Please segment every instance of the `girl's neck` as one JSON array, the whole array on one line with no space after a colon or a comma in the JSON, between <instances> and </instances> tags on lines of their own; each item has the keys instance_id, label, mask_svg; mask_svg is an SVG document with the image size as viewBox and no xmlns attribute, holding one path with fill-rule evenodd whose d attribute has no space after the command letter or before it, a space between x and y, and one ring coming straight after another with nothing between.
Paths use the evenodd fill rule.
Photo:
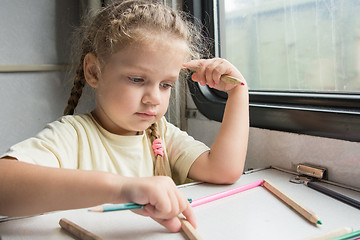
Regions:
<instances>
[{"instance_id":1,"label":"girl's neck","mask_svg":"<svg viewBox=\"0 0 360 240\"><path fill-rule=\"evenodd\" d=\"M92 116L95 121L104 129L109 132L113 134L127 136L143 135L143 131L125 131L124 129L120 132L121 131L116 131L107 127L106 128L106 124L104 124L102 119L99 116L96 109L94 109L91 113Z\"/></svg>"}]
</instances>

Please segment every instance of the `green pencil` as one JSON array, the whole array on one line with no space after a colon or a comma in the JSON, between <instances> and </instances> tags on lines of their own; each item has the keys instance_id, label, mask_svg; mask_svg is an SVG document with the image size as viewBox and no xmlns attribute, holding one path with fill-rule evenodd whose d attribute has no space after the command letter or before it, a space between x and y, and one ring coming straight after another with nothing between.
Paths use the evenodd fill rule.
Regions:
<instances>
[{"instance_id":1,"label":"green pencil","mask_svg":"<svg viewBox=\"0 0 360 240\"><path fill-rule=\"evenodd\" d=\"M360 230L356 231L340 236L335 238L330 239L333 240L343 240L348 239L354 237L360 236Z\"/></svg>"},{"instance_id":2,"label":"green pencil","mask_svg":"<svg viewBox=\"0 0 360 240\"><path fill-rule=\"evenodd\" d=\"M134 203L121 203L119 204L106 204L99 206L94 207L89 209L89 211L98 212L119 211L124 210L138 209L141 209L145 207L145 205L142 205ZM189 203L193 202L192 201L192 199L188 198Z\"/></svg>"}]
</instances>

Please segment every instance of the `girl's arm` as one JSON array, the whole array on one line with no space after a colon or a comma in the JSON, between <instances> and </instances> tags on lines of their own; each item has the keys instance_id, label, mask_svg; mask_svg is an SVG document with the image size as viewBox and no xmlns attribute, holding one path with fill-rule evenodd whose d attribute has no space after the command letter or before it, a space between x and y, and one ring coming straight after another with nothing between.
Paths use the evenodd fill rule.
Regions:
<instances>
[{"instance_id":1,"label":"girl's arm","mask_svg":"<svg viewBox=\"0 0 360 240\"><path fill-rule=\"evenodd\" d=\"M241 74L234 66L224 59L214 58L216 59L198 60L194 60L184 64L184 68L197 69L197 72L192 75L192 80L198 82L203 86L207 84L211 87L228 93L228 97L220 130L209 152L205 152L196 159L189 171L189 177L196 180L222 184L231 183L235 182L242 174L244 167L247 149L249 128L249 107L248 88L245 80ZM245 85L233 85L222 82L220 76L226 74L240 79Z\"/></svg>"},{"instance_id":2,"label":"girl's arm","mask_svg":"<svg viewBox=\"0 0 360 240\"><path fill-rule=\"evenodd\" d=\"M39 166L18 161L14 159L0 159L0 215L9 216L21 216L37 214L51 211L91 207L97 205L108 203L115 203L132 202L140 204L146 204L145 209L137 211L139 214L149 216L156 220L170 230L175 232L180 230L181 224L177 217L178 214L182 212L187 219L195 226L195 220L193 212L187 200L177 188L171 179L167 177L131 178L103 172L52 168Z\"/></svg>"}]
</instances>

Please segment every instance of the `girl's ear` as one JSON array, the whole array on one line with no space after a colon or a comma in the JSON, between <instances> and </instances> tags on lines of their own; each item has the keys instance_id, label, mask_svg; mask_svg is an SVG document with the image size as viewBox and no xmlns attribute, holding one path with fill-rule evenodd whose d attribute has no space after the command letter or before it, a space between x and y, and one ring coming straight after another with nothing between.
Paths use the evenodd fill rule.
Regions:
<instances>
[{"instance_id":1,"label":"girl's ear","mask_svg":"<svg viewBox=\"0 0 360 240\"><path fill-rule=\"evenodd\" d=\"M99 63L96 56L92 53L89 53L85 56L83 65L84 71L84 75L87 82L91 87L96 88L97 88L99 79L98 80L99 72Z\"/></svg>"}]
</instances>

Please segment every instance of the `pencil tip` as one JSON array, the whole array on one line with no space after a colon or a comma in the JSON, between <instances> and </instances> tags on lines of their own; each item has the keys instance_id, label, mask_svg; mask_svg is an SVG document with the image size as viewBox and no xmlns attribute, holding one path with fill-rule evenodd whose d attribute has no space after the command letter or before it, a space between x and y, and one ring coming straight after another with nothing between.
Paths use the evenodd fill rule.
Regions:
<instances>
[{"instance_id":1,"label":"pencil tip","mask_svg":"<svg viewBox=\"0 0 360 240\"><path fill-rule=\"evenodd\" d=\"M103 207L101 206L95 206L97 207L90 208L89 211L94 212L103 212Z\"/></svg>"},{"instance_id":2,"label":"pencil tip","mask_svg":"<svg viewBox=\"0 0 360 240\"><path fill-rule=\"evenodd\" d=\"M319 219L317 223L317 224L321 225L322 223Z\"/></svg>"}]
</instances>

